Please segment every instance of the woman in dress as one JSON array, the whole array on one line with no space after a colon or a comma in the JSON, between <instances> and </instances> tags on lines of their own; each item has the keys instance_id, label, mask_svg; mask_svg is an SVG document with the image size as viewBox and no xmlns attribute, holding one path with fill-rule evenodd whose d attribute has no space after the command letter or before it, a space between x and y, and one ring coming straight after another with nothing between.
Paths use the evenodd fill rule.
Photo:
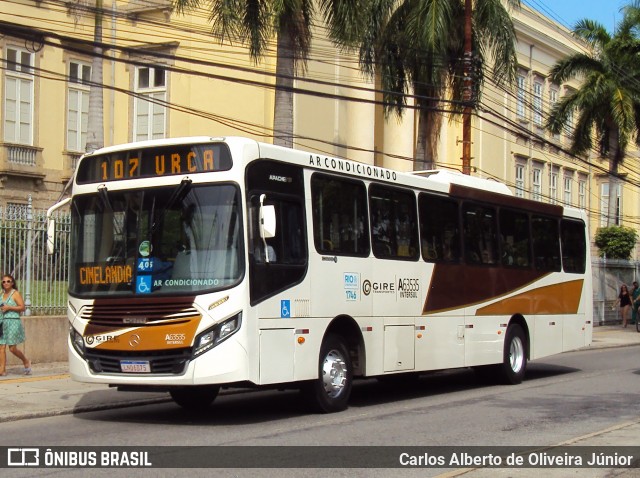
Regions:
<instances>
[{"instance_id":1,"label":"woman in dress","mask_svg":"<svg viewBox=\"0 0 640 478\"><path fill-rule=\"evenodd\" d=\"M622 284L621 287L617 302L619 305L619 309L623 327L627 328L627 322L632 303L632 297L628 290L626 284Z\"/></svg>"},{"instance_id":2,"label":"woman in dress","mask_svg":"<svg viewBox=\"0 0 640 478\"><path fill-rule=\"evenodd\" d=\"M25 375L31 375L31 361L18 349L17 345L25 341L25 334L23 325L20 316L20 312L24 311L25 307L23 299L21 295L17 290L14 278L10 275L4 275L2 278L2 293L0 310L2 318L0 325L2 326L2 337L0 337L0 375L6 375L6 345L9 345L9 351L23 362Z\"/></svg>"}]
</instances>

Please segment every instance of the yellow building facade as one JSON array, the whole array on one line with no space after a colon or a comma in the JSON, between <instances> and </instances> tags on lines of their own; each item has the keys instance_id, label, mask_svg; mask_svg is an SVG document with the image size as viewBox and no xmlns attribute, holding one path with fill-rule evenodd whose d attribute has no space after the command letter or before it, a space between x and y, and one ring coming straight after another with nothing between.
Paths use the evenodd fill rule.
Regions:
<instances>
[{"instance_id":1,"label":"yellow building facade","mask_svg":"<svg viewBox=\"0 0 640 478\"><path fill-rule=\"evenodd\" d=\"M205 10L182 15L172 12L170 0L76 0L13 0L0 6L0 53L3 67L0 72L0 207L24 207L30 194L35 208L46 208L58 199L86 145L89 119L89 93L96 76L96 55L102 55L102 103L103 145L109 145L144 139L203 135L212 136L241 135L268 142L272 140L275 72L275 44L259 64L252 61L242 44L224 42L212 31ZM593 154L588 158L576 158L566 153L569 147L569 135L551 135L541 127L552 105L578 84L556 85L549 81L548 72L557 60L584 48L566 29L535 11L525 8L513 13L518 40L518 85L504 88L487 81L482 92L481 106L472 120L472 175L497 179L508 184L517 196L587 208L590 214L592 234L602 224L609 193L605 162ZM295 81L294 112L294 147L401 170L412 170L418 115L409 107L401 118L384 115L378 86L359 72L355 56L336 51L317 26L306 71ZM437 166L461 170L462 122L445 117L438 149ZM639 228L637 176L632 167L638 156L634 152L622 168L628 179L618 193L620 223ZM102 4L102 43L95 44L95 7Z\"/></svg>"}]
</instances>

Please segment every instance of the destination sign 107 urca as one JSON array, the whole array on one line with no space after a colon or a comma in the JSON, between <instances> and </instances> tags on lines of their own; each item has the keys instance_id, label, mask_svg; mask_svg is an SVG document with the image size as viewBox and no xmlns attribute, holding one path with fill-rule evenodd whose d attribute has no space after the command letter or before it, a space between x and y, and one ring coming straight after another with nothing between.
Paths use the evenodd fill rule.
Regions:
<instances>
[{"instance_id":1,"label":"destination sign 107 urca","mask_svg":"<svg viewBox=\"0 0 640 478\"><path fill-rule=\"evenodd\" d=\"M106 154L97 154L84 157L80 163L76 180L80 184L85 183L114 181L141 178L147 178L229 170L232 165L231 155L226 144L222 143L178 145L130 149Z\"/></svg>"}]
</instances>

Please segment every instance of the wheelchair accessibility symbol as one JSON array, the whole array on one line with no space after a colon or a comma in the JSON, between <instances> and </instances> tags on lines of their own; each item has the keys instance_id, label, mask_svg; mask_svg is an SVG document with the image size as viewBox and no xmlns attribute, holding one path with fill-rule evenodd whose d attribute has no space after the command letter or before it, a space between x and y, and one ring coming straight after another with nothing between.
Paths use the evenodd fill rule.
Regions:
<instances>
[{"instance_id":1,"label":"wheelchair accessibility symbol","mask_svg":"<svg viewBox=\"0 0 640 478\"><path fill-rule=\"evenodd\" d=\"M151 293L152 289L152 283L151 285L152 276L138 276L136 283L136 292L139 294L147 294Z\"/></svg>"},{"instance_id":2,"label":"wheelchair accessibility symbol","mask_svg":"<svg viewBox=\"0 0 640 478\"><path fill-rule=\"evenodd\" d=\"M281 318L290 318L291 316L291 311L290 300L281 300Z\"/></svg>"}]
</instances>

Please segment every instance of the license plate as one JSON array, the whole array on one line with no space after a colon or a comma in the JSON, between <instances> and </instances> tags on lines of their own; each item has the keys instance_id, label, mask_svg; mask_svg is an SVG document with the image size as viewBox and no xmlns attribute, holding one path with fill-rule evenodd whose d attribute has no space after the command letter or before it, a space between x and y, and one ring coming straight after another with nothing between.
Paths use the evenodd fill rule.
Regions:
<instances>
[{"instance_id":1,"label":"license plate","mask_svg":"<svg viewBox=\"0 0 640 478\"><path fill-rule=\"evenodd\" d=\"M122 372L131 373L151 373L150 365L149 361L121 361L120 363Z\"/></svg>"}]
</instances>

